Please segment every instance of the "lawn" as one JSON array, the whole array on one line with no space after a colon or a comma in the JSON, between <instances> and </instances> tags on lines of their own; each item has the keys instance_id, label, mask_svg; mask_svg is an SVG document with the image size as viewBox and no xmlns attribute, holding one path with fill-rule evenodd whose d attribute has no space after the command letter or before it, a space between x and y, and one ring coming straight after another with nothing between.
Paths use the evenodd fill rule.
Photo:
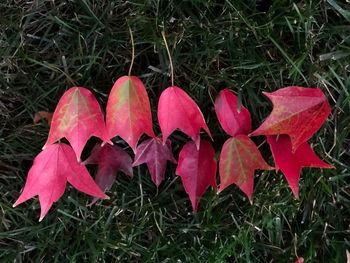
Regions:
<instances>
[{"instance_id":1,"label":"lawn","mask_svg":"<svg viewBox=\"0 0 350 263\"><path fill-rule=\"evenodd\" d=\"M299 255L307 262L345 262L350 244L350 3L342 0L322 0L294 1L289 0L185 1L134 0L128 1L86 0L61 0L43 1L5 0L0 3L0 215L0 262L277 262L294 262ZM203 112L214 138L213 145L218 155L224 141L228 138L220 127L214 113L213 100L221 89L229 87L236 92L252 114L254 130L271 111L272 106L262 92L293 85L321 88L331 104L332 112L323 126L311 140L313 148L322 159L334 165L335 169L303 169L300 184L300 199L295 200L282 174L273 172L256 172L253 204L233 185L218 195L211 189L206 192L200 203L198 212L193 215L190 203L179 178L175 174L175 165L169 163L165 181L157 188L151 181L145 166L135 167L133 180L121 173L109 194L110 199L97 202L93 207L86 207L89 197L71 188L67 188L64 195L52 208L42 222L38 222L40 210L37 197L15 208L12 207L24 185L29 168L47 138L49 127L44 120L34 126L33 117L37 111L53 111L61 95L71 86L82 86L91 90L105 107L110 89L117 78L128 73L131 57L129 26L133 32L135 44L135 56L133 74L141 78L149 93L154 121L158 99L162 91L171 84L167 53L161 33L164 29L173 60L175 84L183 89L196 101ZM176 158L187 137L180 131L171 136ZM254 139L269 163L274 164L269 149L261 136ZM89 151L85 148L82 159L87 157ZM98 140L92 137L88 147ZM113 140L126 147L124 142L117 139ZM160 131L155 121L155 131Z\"/></svg>"}]
</instances>

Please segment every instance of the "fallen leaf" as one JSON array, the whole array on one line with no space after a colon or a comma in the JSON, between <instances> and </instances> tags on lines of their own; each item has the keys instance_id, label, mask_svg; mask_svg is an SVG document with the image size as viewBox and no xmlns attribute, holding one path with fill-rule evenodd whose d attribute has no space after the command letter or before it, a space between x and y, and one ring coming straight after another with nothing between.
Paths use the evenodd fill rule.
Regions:
<instances>
[{"instance_id":1,"label":"fallen leaf","mask_svg":"<svg viewBox=\"0 0 350 263\"><path fill-rule=\"evenodd\" d=\"M142 134L144 133L151 137L155 137L152 126L152 119L149 99L145 88L140 79L134 76L123 76L116 81L110 93L107 104L106 117L106 125L110 139L116 136L119 136L129 144L131 148L135 151L137 143Z\"/></svg>"},{"instance_id":2,"label":"fallen leaf","mask_svg":"<svg viewBox=\"0 0 350 263\"><path fill-rule=\"evenodd\" d=\"M243 106L238 104L238 98L233 92L228 89L225 89L220 92L215 101L215 111L219 121L222 127L226 133L232 136L235 136L239 134L248 134L251 130L251 117L249 111Z\"/></svg>"},{"instance_id":3,"label":"fallen leaf","mask_svg":"<svg viewBox=\"0 0 350 263\"><path fill-rule=\"evenodd\" d=\"M265 170L274 169L266 163L257 147L251 139L246 135L237 135L237 137L229 138L224 144L221 151L219 165L220 183L219 192L223 191L227 187L232 184L235 184L246 194L250 201L252 200L254 179L254 173L256 169Z\"/></svg>"},{"instance_id":4,"label":"fallen leaf","mask_svg":"<svg viewBox=\"0 0 350 263\"><path fill-rule=\"evenodd\" d=\"M306 88L295 86L283 88L271 93L263 93L273 102L273 110L266 120L261 124L259 128L251 133L250 136L265 135L273 135L286 134L290 136L292 143L292 149L294 153L299 146L310 139L315 132L319 129L330 113L330 107L324 94L319 88Z\"/></svg>"},{"instance_id":5,"label":"fallen leaf","mask_svg":"<svg viewBox=\"0 0 350 263\"><path fill-rule=\"evenodd\" d=\"M36 113L35 114L33 119L33 123L36 124L37 124L43 119L45 119L50 127L50 125L51 125L53 113L44 111L40 111Z\"/></svg>"},{"instance_id":6,"label":"fallen leaf","mask_svg":"<svg viewBox=\"0 0 350 263\"><path fill-rule=\"evenodd\" d=\"M170 139L168 139L164 145L161 140L157 138L152 138L144 141L137 146L135 154L135 160L132 166L137 166L146 163L148 168L151 175L152 180L157 188L164 179L166 169L167 161L170 161L174 163L177 163L173 156Z\"/></svg>"},{"instance_id":7,"label":"fallen leaf","mask_svg":"<svg viewBox=\"0 0 350 263\"><path fill-rule=\"evenodd\" d=\"M298 199L299 180L302 167L334 168L334 167L322 161L315 153L307 142L305 142L299 146L299 147L293 154L292 150L292 146L290 138L288 135L280 135L278 136L267 136L267 141L269 145L274 159L276 171L281 170L285 176L290 187L296 199Z\"/></svg>"},{"instance_id":8,"label":"fallen leaf","mask_svg":"<svg viewBox=\"0 0 350 263\"><path fill-rule=\"evenodd\" d=\"M133 176L132 164L132 160L128 153L120 147L116 145L112 145L106 144L101 147L98 143L93 149L90 156L84 162L84 164L97 164L98 168L97 173L95 179L96 184L101 188L103 192L109 191L111 187L116 179L117 172L121 171L125 174L131 177ZM95 203L99 198L95 197L90 204L91 205Z\"/></svg>"},{"instance_id":9,"label":"fallen leaf","mask_svg":"<svg viewBox=\"0 0 350 263\"><path fill-rule=\"evenodd\" d=\"M76 154L78 161L80 161L81 153L86 143L91 136L95 136L100 138L105 141L107 141L105 135L105 129L104 118L99 105L94 95L87 89L80 87L72 87L63 94L54 112L48 138L46 143L43 148L44 149L55 142L64 137L69 141Z\"/></svg>"},{"instance_id":10,"label":"fallen leaf","mask_svg":"<svg viewBox=\"0 0 350 263\"><path fill-rule=\"evenodd\" d=\"M217 163L215 159L215 152L211 145L208 141L202 140L200 142L200 146L198 151L195 143L191 141L186 143L182 149L179 154L179 158L178 165L176 169L176 175L180 176L184 187L191 201L192 207L194 212L198 211L197 210L199 201L201 197L210 185L211 186L217 189L216 180L216 175Z\"/></svg>"},{"instance_id":11,"label":"fallen leaf","mask_svg":"<svg viewBox=\"0 0 350 263\"><path fill-rule=\"evenodd\" d=\"M200 138L200 129L203 128L208 134L211 137L210 131L206 124L202 113L197 105L190 97L187 93L178 87L172 86L163 91L160 97L158 107L158 117L159 123L163 136L163 143L165 143L170 134L174 132L177 128L192 138L196 145L199 150Z\"/></svg>"},{"instance_id":12,"label":"fallen leaf","mask_svg":"<svg viewBox=\"0 0 350 263\"><path fill-rule=\"evenodd\" d=\"M33 165L29 171L25 186L23 191L13 206L16 206L37 195L38 195L41 208L41 212L39 222L43 219L54 202L55 202L63 195L67 181L78 190L90 195L101 198L106 198L106 196L95 183L84 165L77 162L76 156L73 150L69 145L63 143L48 145L34 160Z\"/></svg>"}]
</instances>

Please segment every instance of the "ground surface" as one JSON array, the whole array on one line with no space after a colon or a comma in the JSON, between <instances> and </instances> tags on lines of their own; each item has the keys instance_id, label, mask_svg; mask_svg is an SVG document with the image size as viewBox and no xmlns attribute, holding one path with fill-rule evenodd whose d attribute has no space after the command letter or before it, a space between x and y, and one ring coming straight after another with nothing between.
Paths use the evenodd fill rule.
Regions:
<instances>
[{"instance_id":1,"label":"ground surface","mask_svg":"<svg viewBox=\"0 0 350 263\"><path fill-rule=\"evenodd\" d=\"M339 0L313 1L228 1L127 1L87 0L43 1L6 0L0 2L0 194L0 262L78 262L86 261L177 262L294 262L297 254L309 262L345 262L345 251L350 248L350 186L349 154L350 92L350 19L349 4ZM134 32L136 55L133 74L141 77L147 87L154 110L161 91L170 85L166 52L160 33L165 30L172 53L175 70L175 83L187 91L199 105L215 138L214 146L218 152L227 137L220 128L214 114L212 100L221 88L229 87L238 93L253 115L254 129L268 115L272 107L262 93L288 85L319 86L326 94L332 106L331 116L312 140L313 147L322 158L336 166L335 170L303 169L300 185L300 199L295 201L282 175L273 173L257 173L253 205L249 204L240 191L233 186L217 196L212 189L202 198L198 214L192 215L189 201L178 178L174 174L174 166L169 166L165 181L157 191L144 167L135 170L132 180L121 174L109 195L112 199L101 202L90 208L85 206L88 197L68 188L64 195L52 208L44 221L38 224L39 204L35 198L16 208L11 208L24 185L27 172L46 139L48 128L44 121L37 126L32 123L33 114L39 110L53 111L58 100L65 90L74 85L84 86L92 90L104 106L110 89L116 79L127 72L131 56L131 49L127 22ZM173 136L176 156L186 137L180 132ZM270 154L264 143L261 147L266 157ZM256 142L260 144L264 140L257 137Z\"/></svg>"}]
</instances>

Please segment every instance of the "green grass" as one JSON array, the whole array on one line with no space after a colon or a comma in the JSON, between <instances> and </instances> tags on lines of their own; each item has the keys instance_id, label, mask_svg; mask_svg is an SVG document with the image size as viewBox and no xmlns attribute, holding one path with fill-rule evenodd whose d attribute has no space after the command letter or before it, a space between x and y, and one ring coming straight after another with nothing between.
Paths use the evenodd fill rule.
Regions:
<instances>
[{"instance_id":1,"label":"green grass","mask_svg":"<svg viewBox=\"0 0 350 263\"><path fill-rule=\"evenodd\" d=\"M292 1L288 0L274 0L266 13L261 11L269 1L203 1L152 1L135 0L129 1L85 0L63 1L17 1L5 0L0 3L0 194L0 262L7 262L205 262L293 262L297 254L305 258L306 262L345 262L345 251L350 248L350 69L349 65L350 45L350 4L339 0ZM284 86L293 85L320 87L326 94L332 106L332 113L319 132L312 139L313 148L322 158L336 166L335 170L304 169L300 183L300 199L295 201L281 173L257 173L252 206L237 188L232 186L217 196L212 189L202 198L198 214L192 215L189 201L178 178L174 174L174 165L169 165L165 181L158 190L151 182L144 166L135 170L132 180L121 174L109 194L112 199L99 202L91 208L85 206L88 197L68 188L63 197L55 204L42 222L38 224L39 206L37 199L33 199L16 208L11 208L22 188L33 159L40 151L48 133L48 126L43 122L39 125L32 125L32 116L39 110L53 111L58 100L65 90L74 85L84 86L92 90L103 106L115 79L127 73L131 57L131 48L127 23L132 28L135 40L136 55L133 74L142 78L150 95L154 119L158 96L170 84L167 55L160 31L165 30L172 54L175 70L175 82L193 97L202 110L215 139L214 146L218 152L227 137L220 128L214 114L212 100L221 89L229 87L236 91L252 113L254 129L269 113L272 107L261 91L272 91ZM173 136L176 156L187 138L180 132ZM270 156L267 145L261 146L264 156ZM263 143L263 138L257 138L256 143Z\"/></svg>"}]
</instances>

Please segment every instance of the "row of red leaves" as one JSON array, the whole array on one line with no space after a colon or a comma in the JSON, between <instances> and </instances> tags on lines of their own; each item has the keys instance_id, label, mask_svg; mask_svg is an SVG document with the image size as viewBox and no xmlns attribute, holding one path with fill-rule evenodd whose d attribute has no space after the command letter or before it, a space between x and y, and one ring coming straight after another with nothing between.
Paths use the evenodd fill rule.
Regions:
<instances>
[{"instance_id":1,"label":"row of red leaves","mask_svg":"<svg viewBox=\"0 0 350 263\"><path fill-rule=\"evenodd\" d=\"M74 87L65 92L58 104L53 115L49 135L42 152L36 157L28 175L24 189L14 206L18 205L38 194L41 208L40 221L44 218L51 206L63 195L67 181L79 190L94 197L92 203L99 199L108 197L104 194L113 185L118 169L132 177L132 167L146 163L154 183L158 186L164 178L167 161L177 163L172 152L169 137L177 128L193 139L180 150L176 172L181 178L185 189L189 196L195 212L201 197L210 185L217 190L216 177L217 163L215 157L215 152L209 141L200 139L200 128L204 129L211 138L211 135L199 108L189 95L180 88L175 86L170 87L163 91L160 97L158 107L158 119L163 138L155 136L152 125L152 117L150 104L146 89L139 78L132 76L123 76L116 81L109 95L106 112L106 122L96 98L89 90L81 87ZM222 191L231 184L235 184L252 200L254 173L256 169L269 170L275 169L267 164L250 136L265 135L273 155L276 170L280 169L285 176L296 198L298 197L298 183L302 167L313 167L328 168L332 167L319 159L307 142L320 127L330 113L330 107L323 92L317 88L306 88L293 86L280 89L272 93L264 93L273 103L273 111L257 130L251 132L251 117L249 111L239 103L234 93L227 89L221 91L215 101L215 112L224 131L231 136L224 144L220 155L219 166L220 184L218 192ZM96 136L103 140L102 145L96 145L87 160L81 163L80 156L90 136ZM117 135L128 143L135 153L134 162L124 150L110 141ZM98 170L94 182L85 166L87 164L98 164ZM150 138L138 144L140 138L145 132ZM70 145L56 142L64 137L69 141Z\"/></svg>"}]
</instances>

